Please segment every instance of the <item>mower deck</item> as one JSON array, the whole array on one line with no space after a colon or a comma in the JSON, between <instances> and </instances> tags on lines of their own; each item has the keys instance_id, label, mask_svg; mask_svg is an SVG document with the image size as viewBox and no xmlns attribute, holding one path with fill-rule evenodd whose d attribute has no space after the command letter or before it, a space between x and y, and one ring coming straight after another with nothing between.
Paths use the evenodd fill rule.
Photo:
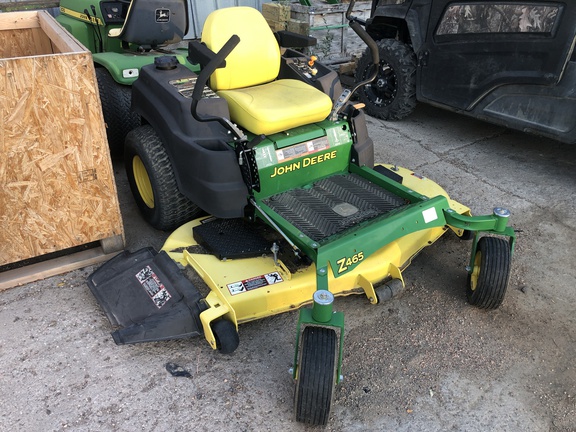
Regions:
<instances>
[{"instance_id":1,"label":"mower deck","mask_svg":"<svg viewBox=\"0 0 576 432\"><path fill-rule=\"evenodd\" d=\"M311 302L317 287L318 270L313 262L297 267L273 255L272 243L282 240L268 238L246 226L241 220L227 221L206 217L187 223L172 233L162 248L177 262L194 269L211 290L205 300L208 307L200 316L207 341L215 348L216 343L209 322L222 316L237 324L297 309ZM317 181L308 188L301 188L273 196L266 200L267 204L284 217L288 218L300 230L305 231L326 247L337 243L344 233L349 234L368 222L387 224L387 219L402 215L406 200L355 174L333 176ZM336 296L364 293L373 305L378 302L375 292L375 285L392 278L402 280L402 272L423 247L430 245L446 232L448 227L435 225L397 238L361 260L353 271L335 276L333 271L327 271L327 282L331 292ZM443 195L448 201L452 210L469 216L469 208L447 198L447 193L437 184L406 169L389 166L400 176L404 187L423 195L432 196ZM336 207L345 209L358 208L354 214L328 217L326 209ZM294 212L293 205L300 207Z\"/></svg>"}]
</instances>

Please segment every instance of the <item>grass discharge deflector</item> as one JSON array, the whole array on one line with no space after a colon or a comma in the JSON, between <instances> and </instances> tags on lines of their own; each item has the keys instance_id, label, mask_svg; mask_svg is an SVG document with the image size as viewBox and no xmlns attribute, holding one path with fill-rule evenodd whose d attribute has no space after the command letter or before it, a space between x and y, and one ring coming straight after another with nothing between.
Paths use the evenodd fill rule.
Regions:
<instances>
[{"instance_id":1,"label":"grass discharge deflector","mask_svg":"<svg viewBox=\"0 0 576 432\"><path fill-rule=\"evenodd\" d=\"M297 421L325 425L329 416L334 386L343 378L344 314L333 310L334 296L364 293L371 305L390 299L404 288L402 273L414 256L448 231L473 239L467 293L469 302L481 308L496 309L503 300L508 281L515 236L508 224L509 212L498 207L490 216L471 216L468 208L450 199L441 186L406 169L391 165L374 165L373 143L368 135L363 111L348 100L356 89L343 91L336 73L292 49L280 49L279 45L306 46L310 39L285 32L273 35L259 11L245 7L218 9L207 18L201 40L189 43L189 60L202 66L198 75L170 56L158 58L154 65L145 66L133 86L133 108L142 118L144 124L127 135L125 151L126 170L134 196L146 220L158 229L174 230L159 253L151 249L123 253L101 267L89 279L89 285L113 324L122 327L113 333L116 343L133 343L203 334L211 347L230 354L239 346L238 324L300 308L292 373L296 382L295 407ZM378 48L352 15L353 0L347 14L351 26L373 50L378 65ZM176 263L194 270L209 289L203 294L183 275Z\"/></svg>"}]
</instances>

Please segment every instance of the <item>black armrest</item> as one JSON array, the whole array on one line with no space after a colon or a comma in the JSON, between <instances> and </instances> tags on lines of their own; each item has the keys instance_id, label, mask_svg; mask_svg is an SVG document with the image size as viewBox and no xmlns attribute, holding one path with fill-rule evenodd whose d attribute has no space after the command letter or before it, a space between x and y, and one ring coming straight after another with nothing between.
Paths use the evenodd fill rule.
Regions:
<instances>
[{"instance_id":1,"label":"black armrest","mask_svg":"<svg viewBox=\"0 0 576 432\"><path fill-rule=\"evenodd\" d=\"M302 48L316 45L317 39L313 37L299 34L291 31L282 30L275 33L276 38L278 42L281 47Z\"/></svg>"},{"instance_id":2,"label":"black armrest","mask_svg":"<svg viewBox=\"0 0 576 432\"><path fill-rule=\"evenodd\" d=\"M194 40L189 42L188 49L188 60L193 64L200 64L203 69L206 65L217 55L204 44L198 41ZM215 68L222 68L227 65L224 59L221 64Z\"/></svg>"}]
</instances>

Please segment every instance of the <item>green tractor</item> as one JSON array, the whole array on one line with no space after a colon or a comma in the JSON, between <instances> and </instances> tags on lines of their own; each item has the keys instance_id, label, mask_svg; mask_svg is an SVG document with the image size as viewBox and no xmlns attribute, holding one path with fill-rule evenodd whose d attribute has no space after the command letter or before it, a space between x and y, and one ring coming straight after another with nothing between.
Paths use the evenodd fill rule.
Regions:
<instances>
[{"instance_id":1,"label":"green tractor","mask_svg":"<svg viewBox=\"0 0 576 432\"><path fill-rule=\"evenodd\" d=\"M186 60L187 50L179 49L177 45L186 36L188 19L186 5L179 1L170 0L159 2L136 0L107 1L79 0L61 0L60 5L60 15L55 19L69 32L92 52L105 122L107 126L107 136L111 151L115 155L122 154L126 133L140 125L140 116L131 109L131 86L138 77L142 66L153 63L155 58L170 53L193 71L198 71Z\"/></svg>"},{"instance_id":2,"label":"green tractor","mask_svg":"<svg viewBox=\"0 0 576 432\"><path fill-rule=\"evenodd\" d=\"M133 86L133 108L142 118L142 124L127 135L124 158L131 189L144 218L155 228L173 231L160 252L147 248L118 255L89 276L88 285L116 329L112 334L116 343L123 344L203 335L210 347L223 353L233 353L239 345L238 324L299 309L295 349L291 374L295 382L295 416L298 421L311 424L326 424L329 418L334 388L343 378L344 314L334 309L334 297L361 294L374 306L396 296L404 287L403 271L420 251L451 231L462 238L472 239L467 292L468 301L479 308L494 309L502 303L507 288L515 239L507 210L497 207L491 215L471 216L469 208L449 198L441 186L403 167L374 164L374 151L361 106L350 102L351 94L376 78L379 48L352 15L353 0L346 15L351 26L370 47L374 57L373 73L354 89L343 91L337 73L294 50L280 47L308 45L309 39L285 32L273 34L262 15L251 7L231 7L213 11L205 22L201 42L191 41L188 48L189 61L202 65L199 75L182 65L175 56L157 57L154 63L143 67ZM199 277L194 283L180 270L184 266Z\"/></svg>"}]
</instances>

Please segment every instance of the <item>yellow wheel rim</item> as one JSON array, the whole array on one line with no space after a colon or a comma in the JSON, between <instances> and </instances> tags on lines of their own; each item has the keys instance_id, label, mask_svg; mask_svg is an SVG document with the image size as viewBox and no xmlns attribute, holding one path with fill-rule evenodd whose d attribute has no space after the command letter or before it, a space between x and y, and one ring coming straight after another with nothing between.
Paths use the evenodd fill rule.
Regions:
<instances>
[{"instance_id":1,"label":"yellow wheel rim","mask_svg":"<svg viewBox=\"0 0 576 432\"><path fill-rule=\"evenodd\" d=\"M470 278L470 285L472 292L476 289L480 272L480 268L482 257L482 255L480 251L478 251L475 256L473 269Z\"/></svg>"},{"instance_id":2,"label":"yellow wheel rim","mask_svg":"<svg viewBox=\"0 0 576 432\"><path fill-rule=\"evenodd\" d=\"M133 173L135 182L140 196L143 201L149 208L154 209L154 196L152 187L149 176L143 163L139 156L134 156L133 161Z\"/></svg>"}]
</instances>

